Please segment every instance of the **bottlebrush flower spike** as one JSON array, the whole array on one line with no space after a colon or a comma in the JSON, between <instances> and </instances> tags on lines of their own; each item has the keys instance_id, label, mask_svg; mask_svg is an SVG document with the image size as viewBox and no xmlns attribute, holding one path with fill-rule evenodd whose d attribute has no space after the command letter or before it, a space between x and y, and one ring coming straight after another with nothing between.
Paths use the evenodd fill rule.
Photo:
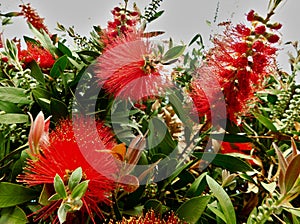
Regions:
<instances>
[{"instance_id":1,"label":"bottlebrush flower spike","mask_svg":"<svg viewBox=\"0 0 300 224\"><path fill-rule=\"evenodd\" d=\"M129 219L127 219L123 218L123 220L119 222L115 223L118 224L160 224L187 224L186 222L182 221L172 212L171 212L164 217L164 219L158 217L153 210L149 210L144 216L136 217L132 217ZM112 220L109 224L113 224Z\"/></svg>"},{"instance_id":2,"label":"bottlebrush flower spike","mask_svg":"<svg viewBox=\"0 0 300 224\"><path fill-rule=\"evenodd\" d=\"M213 115L217 121L221 120L226 119L226 111L224 111L225 106L223 93L221 87L218 82L217 77L214 80L213 76L210 76L211 72L209 67L202 67L197 73L202 75L193 80L191 84L190 91L190 95L197 111L194 111L195 115L197 115L202 118L202 117L206 117L210 122Z\"/></svg>"},{"instance_id":3,"label":"bottlebrush flower spike","mask_svg":"<svg viewBox=\"0 0 300 224\"><path fill-rule=\"evenodd\" d=\"M50 34L47 27L44 24L44 18L42 18L37 14L36 10L31 7L30 3L26 4L24 4L20 5L21 9L21 15L23 15L26 19L28 23L32 24L32 26L36 28L38 30L42 30L46 32L46 33L50 35Z\"/></svg>"},{"instance_id":4,"label":"bottlebrush flower spike","mask_svg":"<svg viewBox=\"0 0 300 224\"><path fill-rule=\"evenodd\" d=\"M253 147L251 143L236 143L222 142L221 146L221 150L220 152L225 154L228 153L246 153L251 151Z\"/></svg>"},{"instance_id":5,"label":"bottlebrush flower spike","mask_svg":"<svg viewBox=\"0 0 300 224\"><path fill-rule=\"evenodd\" d=\"M41 110L33 122L33 120L32 114L28 113L31 121L31 126L29 134L28 139L30 150L29 154L32 156L38 155L40 152L40 148L45 146L49 144L49 130L50 120L51 116L50 116L45 120L43 112Z\"/></svg>"},{"instance_id":6,"label":"bottlebrush flower spike","mask_svg":"<svg viewBox=\"0 0 300 224\"><path fill-rule=\"evenodd\" d=\"M238 117L247 114L251 107L250 105L256 100L255 93L264 88L264 80L276 70L276 48L271 45L277 41L279 37L275 34L271 34L277 38L270 38L270 33L264 24L256 25L260 22L255 22L250 28L245 25L241 24L234 26L226 26L224 34L215 36L213 40L214 47L209 50L207 54L205 63L197 71L198 77L205 76L205 80L211 77L218 80L223 93L226 104L228 119L235 123L238 123ZM195 102L199 102L197 107L200 117L208 114L207 103L205 107L205 97L202 92L195 87L199 81L196 79L191 86L192 97ZM209 98L216 98L210 100L211 102L218 99L219 95L214 96L213 91ZM252 10L248 16L248 20L252 21L254 13ZM216 105L211 105L211 107L216 107Z\"/></svg>"},{"instance_id":7,"label":"bottlebrush flower spike","mask_svg":"<svg viewBox=\"0 0 300 224\"><path fill-rule=\"evenodd\" d=\"M144 41L140 32L132 32L124 36L116 38L114 42L106 48L103 54L99 58L96 65L97 67L96 75L99 80L99 84L111 95L125 99L131 98L131 99L136 100L144 97L158 94L163 87L167 86L166 81L162 76L162 68L157 64L153 54L152 47L153 47L148 41Z\"/></svg>"},{"instance_id":8,"label":"bottlebrush flower spike","mask_svg":"<svg viewBox=\"0 0 300 224\"><path fill-rule=\"evenodd\" d=\"M115 38L117 38L121 36L125 36L129 33L134 32L138 31L137 30L136 26L140 19L140 13L138 9L131 11L126 8L115 7L112 11L113 17L114 15L114 19L113 21L109 21L108 24L107 29L103 30L102 31L101 38L101 42L106 46L114 42Z\"/></svg>"},{"instance_id":9,"label":"bottlebrush flower spike","mask_svg":"<svg viewBox=\"0 0 300 224\"><path fill-rule=\"evenodd\" d=\"M19 60L25 64L25 66L34 60L38 63L41 68L46 68L44 69L50 68L52 67L55 62L55 61L52 55L48 50L43 48L43 47L32 44L34 43L27 42L27 49L22 51L19 44L19 49L18 56Z\"/></svg>"},{"instance_id":10,"label":"bottlebrush flower spike","mask_svg":"<svg viewBox=\"0 0 300 224\"><path fill-rule=\"evenodd\" d=\"M69 120L62 120L56 128L49 135L49 144L42 146L43 153L37 155L34 160L28 160L24 169L24 174L18 176L18 181L26 184L32 186L43 184L53 188L54 178L58 175L66 184L73 171L80 167L82 170L82 181L89 181L87 191L81 199L83 203L80 212L90 216L94 223L94 216L103 216L99 207L101 203L110 204L109 196L115 185L115 179L119 171L114 159L111 153L101 152L101 149L111 150L116 144L110 128L106 127L100 122L96 122L96 133L90 130L95 127L94 120L87 118L74 118L73 121ZM56 201L52 201L37 212L37 216L35 217L35 221L48 218L50 216L57 220L56 212L62 201L60 200ZM75 217L71 215L66 218L71 222L76 220L69 220Z\"/></svg>"}]
</instances>

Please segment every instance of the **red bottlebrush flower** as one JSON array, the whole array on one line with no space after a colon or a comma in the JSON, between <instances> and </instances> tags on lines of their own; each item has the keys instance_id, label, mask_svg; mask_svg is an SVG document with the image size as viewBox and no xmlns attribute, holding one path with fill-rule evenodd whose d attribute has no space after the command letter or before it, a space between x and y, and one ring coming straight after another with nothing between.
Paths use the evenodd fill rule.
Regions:
<instances>
[{"instance_id":1,"label":"red bottlebrush flower","mask_svg":"<svg viewBox=\"0 0 300 224\"><path fill-rule=\"evenodd\" d=\"M234 51L239 53L241 54L246 53L249 49L249 47L247 43L245 42L237 42L239 43L234 43L233 45L233 49Z\"/></svg>"},{"instance_id":2,"label":"red bottlebrush flower","mask_svg":"<svg viewBox=\"0 0 300 224\"><path fill-rule=\"evenodd\" d=\"M44 30L47 34L51 35L50 34L47 27L44 24L44 18L42 18L37 14L36 10L31 7L30 3L26 4L24 4L20 5L21 9L21 14L26 18L28 23L32 24L32 26L36 28L38 30Z\"/></svg>"},{"instance_id":3,"label":"red bottlebrush flower","mask_svg":"<svg viewBox=\"0 0 300 224\"><path fill-rule=\"evenodd\" d=\"M115 175L117 175L118 169L112 154L105 151L112 149L116 144L112 134L109 128L104 126L101 122L94 123L92 119L76 118L72 120L64 120L60 122L58 127L49 134L49 145L42 147L42 153L36 155L34 160L28 160L23 174L18 177L19 181L32 186L42 184L54 184L54 178L57 174L67 183L70 174L79 167L81 166L84 180L89 180L88 188L82 199L83 205L80 211L90 216L94 222L94 215L102 217L101 211L98 207L99 203L109 203L110 192L114 189L115 181ZM61 200L52 203L44 207L39 211L35 220L45 219L58 209Z\"/></svg>"},{"instance_id":4,"label":"red bottlebrush flower","mask_svg":"<svg viewBox=\"0 0 300 224\"><path fill-rule=\"evenodd\" d=\"M240 34L245 37L249 36L251 34L251 30L249 28L242 24L238 24L235 29L236 29L236 31Z\"/></svg>"},{"instance_id":5,"label":"red bottlebrush flower","mask_svg":"<svg viewBox=\"0 0 300 224\"><path fill-rule=\"evenodd\" d=\"M102 30L101 37L101 41L105 46L111 44L114 40L116 38L119 36L125 36L129 33L134 32L136 32L137 28L135 27L137 23L140 19L140 15L138 12L134 11L129 11L128 9L116 7L112 10L112 14L114 15L114 22L108 22L108 26L106 30Z\"/></svg>"},{"instance_id":6,"label":"red bottlebrush flower","mask_svg":"<svg viewBox=\"0 0 300 224\"><path fill-rule=\"evenodd\" d=\"M251 151L253 148L252 142L251 144L250 142L244 143L238 143L222 142L221 147L220 153L225 154L237 153L246 155L247 157L248 155L248 159L245 159L252 165L259 165L259 163L257 159L254 155L252 155Z\"/></svg>"},{"instance_id":7,"label":"red bottlebrush flower","mask_svg":"<svg viewBox=\"0 0 300 224\"><path fill-rule=\"evenodd\" d=\"M157 95L160 87L164 87L166 80L164 80L161 74L161 69L152 58L151 44L147 41L143 41L141 33L132 32L127 34L126 36L117 37L113 43L107 47L103 54L99 58L97 64L97 73L96 75L99 79L99 84L109 93L116 97L129 98L136 100L146 96Z\"/></svg>"},{"instance_id":8,"label":"red bottlebrush flower","mask_svg":"<svg viewBox=\"0 0 300 224\"><path fill-rule=\"evenodd\" d=\"M246 153L252 150L253 147L251 143L238 143L222 142L221 146L221 150L220 152L224 154L229 153Z\"/></svg>"},{"instance_id":9,"label":"red bottlebrush flower","mask_svg":"<svg viewBox=\"0 0 300 224\"><path fill-rule=\"evenodd\" d=\"M18 56L20 61L25 63L26 64L27 64L34 60L38 63L41 68L51 68L55 62L55 61L51 53L47 50L42 47L32 44L34 43L27 42L27 49L25 50L19 50L19 52Z\"/></svg>"},{"instance_id":10,"label":"red bottlebrush flower","mask_svg":"<svg viewBox=\"0 0 300 224\"><path fill-rule=\"evenodd\" d=\"M191 83L191 88L190 95L197 111L195 111L199 117L206 117L210 122L212 117L216 118L216 121L221 120L226 118L226 111L224 111L225 106L224 104L224 100L222 91L217 79L215 81L212 77L208 77L210 72L207 72L204 66L197 71L200 76Z\"/></svg>"},{"instance_id":11,"label":"red bottlebrush flower","mask_svg":"<svg viewBox=\"0 0 300 224\"><path fill-rule=\"evenodd\" d=\"M266 28L265 25L260 25L256 27L255 28L255 33L259 35L261 35L265 33L266 32Z\"/></svg>"},{"instance_id":12,"label":"red bottlebrush flower","mask_svg":"<svg viewBox=\"0 0 300 224\"><path fill-rule=\"evenodd\" d=\"M250 103L256 102L255 92L263 88L264 78L267 77L276 66L275 61L276 48L272 47L266 40L264 36L252 34L251 29L239 23L236 27L227 26L224 35L218 35L213 39L214 47L209 50L206 59L206 63L197 71L200 77L206 73L206 79L217 79L220 85L226 103L228 119L236 123L238 117L247 113L250 107ZM196 105L200 117L208 114L207 96L203 95L203 91L194 91L195 88L192 84L192 97ZM210 97L212 102L220 98L220 94L217 94L212 91ZM205 80L206 85L210 86L210 82Z\"/></svg>"},{"instance_id":13,"label":"red bottlebrush flower","mask_svg":"<svg viewBox=\"0 0 300 224\"><path fill-rule=\"evenodd\" d=\"M118 224L160 224L187 224L186 222L182 221L172 212L168 213L170 214L165 215L164 219L159 218L152 209L143 216L139 217L132 217L129 219L127 219L123 218L123 220L119 222L115 223ZM111 221L110 224L112 224L115 222Z\"/></svg>"}]
</instances>

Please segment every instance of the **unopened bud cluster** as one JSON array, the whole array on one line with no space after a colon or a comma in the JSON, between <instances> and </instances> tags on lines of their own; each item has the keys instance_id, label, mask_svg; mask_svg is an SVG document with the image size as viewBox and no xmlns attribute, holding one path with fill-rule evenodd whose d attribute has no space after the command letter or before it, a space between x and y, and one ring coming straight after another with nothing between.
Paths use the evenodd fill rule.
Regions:
<instances>
[{"instance_id":1,"label":"unopened bud cluster","mask_svg":"<svg viewBox=\"0 0 300 224\"><path fill-rule=\"evenodd\" d=\"M271 43L275 43L279 41L280 38L279 37L274 31L279 30L282 26L282 24L276 22L274 23L270 23L257 14L254 10L251 10L247 15L247 20L251 22L252 22L254 29L252 32L253 35L260 35L264 36L267 40L267 41Z\"/></svg>"},{"instance_id":2,"label":"unopened bud cluster","mask_svg":"<svg viewBox=\"0 0 300 224\"><path fill-rule=\"evenodd\" d=\"M265 200L265 204L262 205L257 207L257 214L252 214L251 217L251 224L256 224L268 222L274 222L274 221L271 216L273 214L279 213L279 215L281 211L278 211L282 208L279 208L276 204L278 198L277 194L276 196L275 194L273 198L268 198Z\"/></svg>"},{"instance_id":3,"label":"unopened bud cluster","mask_svg":"<svg viewBox=\"0 0 300 224\"><path fill-rule=\"evenodd\" d=\"M136 9L132 11L131 11L126 8L115 7L112 11L113 17L113 21L108 21L108 25L106 30L103 30L104 37L105 38L101 40L106 44L110 43L114 39L119 36L128 33L132 32L137 29L135 28L137 24L140 20L140 14L138 10Z\"/></svg>"},{"instance_id":4,"label":"unopened bud cluster","mask_svg":"<svg viewBox=\"0 0 300 224\"><path fill-rule=\"evenodd\" d=\"M289 133L295 130L295 122L299 122L300 120L299 110L300 104L300 90L299 86L296 86L294 81L293 81L286 90L276 96L278 97L273 109L271 116L272 120L279 120L281 124L284 128L285 132ZM285 79L282 80L285 81Z\"/></svg>"}]
</instances>

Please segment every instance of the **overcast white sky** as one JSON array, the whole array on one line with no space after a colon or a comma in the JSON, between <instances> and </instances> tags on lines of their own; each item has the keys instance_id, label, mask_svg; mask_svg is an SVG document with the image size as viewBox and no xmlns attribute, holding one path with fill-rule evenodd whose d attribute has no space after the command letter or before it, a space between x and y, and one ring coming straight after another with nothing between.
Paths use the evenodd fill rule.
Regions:
<instances>
[{"instance_id":1,"label":"overcast white sky","mask_svg":"<svg viewBox=\"0 0 300 224\"><path fill-rule=\"evenodd\" d=\"M164 0L160 8L166 12L160 18L152 23L148 28L149 31L154 30L162 30L167 32L161 37L167 39L171 36L176 42L183 41L187 44L195 34L199 33L203 36L205 44L209 43L208 39L210 34L217 31L207 25L206 20L213 21L217 6L219 1L219 9L217 23L230 19L235 22L245 22L244 15L252 9L265 16L267 10L268 0L183 0ZM123 0L87 0L83 1L67 0L4 0L0 0L0 11L4 13L8 11L20 11L18 5L22 2L26 3L30 2L32 7L36 8L41 17L45 17L45 23L52 32L56 26L56 22L59 22L67 27L74 26L76 31L80 34L85 35L89 33L93 25L99 25L104 28L108 20L111 20L112 16L110 10ZM284 34L283 39L284 42L291 40L300 40L300 15L299 11L300 7L300 0L286 0L284 4L278 8L277 13L272 20L277 20L283 24L282 33ZM22 19L16 19L14 25L6 28L5 33L6 37L16 36L21 38L24 35L31 35ZM148 0L134 0L142 11L150 1ZM281 64L287 64L288 57L284 53L280 58ZM130 7L134 1L129 0Z\"/></svg>"}]
</instances>

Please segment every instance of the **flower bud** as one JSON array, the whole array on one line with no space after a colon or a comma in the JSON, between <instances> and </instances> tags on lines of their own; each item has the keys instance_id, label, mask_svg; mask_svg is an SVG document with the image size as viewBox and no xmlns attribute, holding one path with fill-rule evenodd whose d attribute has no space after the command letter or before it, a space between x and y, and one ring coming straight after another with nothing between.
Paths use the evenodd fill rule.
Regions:
<instances>
[{"instance_id":1,"label":"flower bud","mask_svg":"<svg viewBox=\"0 0 300 224\"><path fill-rule=\"evenodd\" d=\"M28 139L30 150L30 152L32 155L39 154L39 149L41 145L48 144L48 137L50 121L51 116L49 117L48 117L45 121L43 112L41 110L33 122L33 116L29 113L28 113L30 117L31 122L31 126L29 134Z\"/></svg>"},{"instance_id":2,"label":"flower bud","mask_svg":"<svg viewBox=\"0 0 300 224\"><path fill-rule=\"evenodd\" d=\"M282 25L281 23L277 23L277 22L268 26L270 27L269 28L277 30L281 29Z\"/></svg>"},{"instance_id":3,"label":"flower bud","mask_svg":"<svg viewBox=\"0 0 300 224\"><path fill-rule=\"evenodd\" d=\"M279 36L275 34L272 34L268 36L267 39L270 43L274 43L278 42L280 38L279 37Z\"/></svg>"},{"instance_id":4,"label":"flower bud","mask_svg":"<svg viewBox=\"0 0 300 224\"><path fill-rule=\"evenodd\" d=\"M266 29L267 28L263 25L260 25L255 28L255 33L259 35L261 35L265 33Z\"/></svg>"},{"instance_id":5,"label":"flower bud","mask_svg":"<svg viewBox=\"0 0 300 224\"><path fill-rule=\"evenodd\" d=\"M252 10L247 14L247 20L250 21L254 21L255 16L255 12L256 11Z\"/></svg>"}]
</instances>

